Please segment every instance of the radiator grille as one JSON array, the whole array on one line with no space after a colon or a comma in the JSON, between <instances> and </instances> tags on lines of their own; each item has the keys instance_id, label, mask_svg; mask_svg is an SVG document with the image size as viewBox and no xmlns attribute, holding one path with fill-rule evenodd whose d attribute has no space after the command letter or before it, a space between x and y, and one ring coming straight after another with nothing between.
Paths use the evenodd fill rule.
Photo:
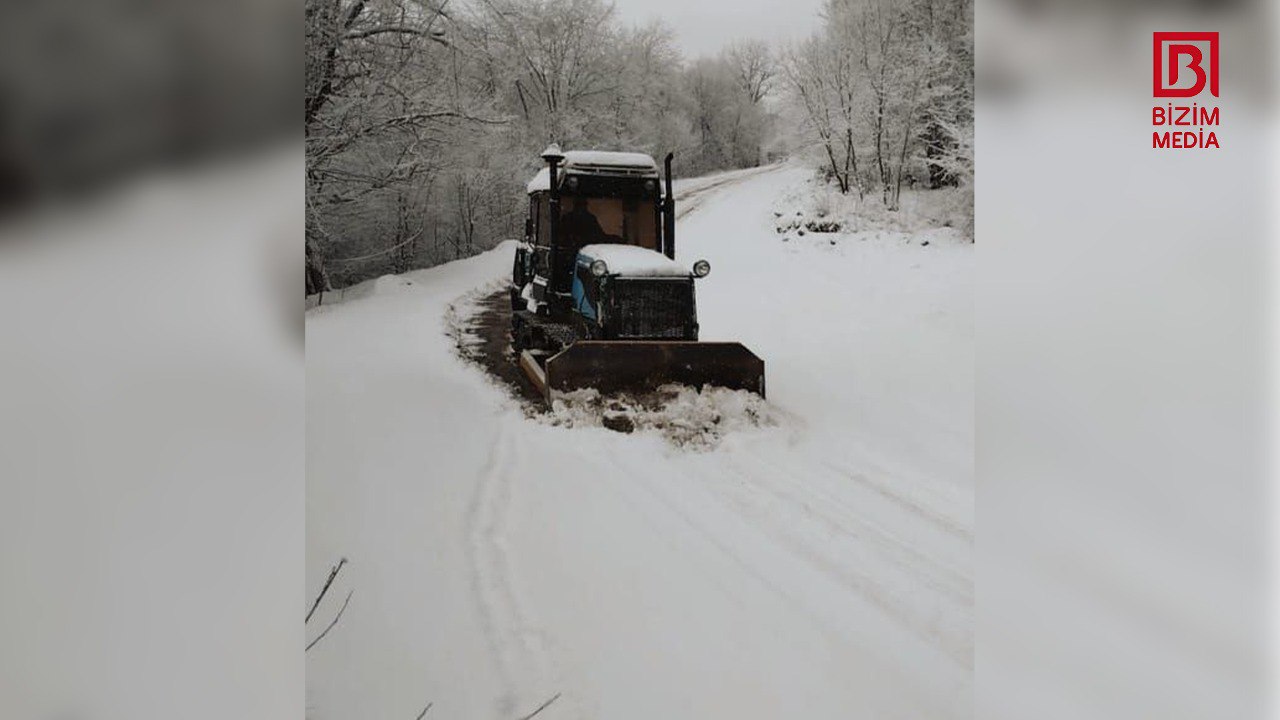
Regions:
<instances>
[{"instance_id":1,"label":"radiator grille","mask_svg":"<svg viewBox=\"0 0 1280 720\"><path fill-rule=\"evenodd\" d=\"M616 333L618 338L658 339L693 339L695 318L692 282L687 280L620 280L616 280L614 312L617 320Z\"/></svg>"}]
</instances>

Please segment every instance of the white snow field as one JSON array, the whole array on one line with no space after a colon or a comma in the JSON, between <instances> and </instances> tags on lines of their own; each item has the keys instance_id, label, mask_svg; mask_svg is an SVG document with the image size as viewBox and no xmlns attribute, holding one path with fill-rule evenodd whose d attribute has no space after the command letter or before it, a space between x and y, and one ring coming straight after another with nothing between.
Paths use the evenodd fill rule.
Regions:
<instances>
[{"instance_id":1,"label":"white snow field","mask_svg":"<svg viewBox=\"0 0 1280 720\"><path fill-rule=\"evenodd\" d=\"M697 287L703 340L739 340L765 359L772 424L735 426L709 446L678 446L657 432L618 433L598 427L563 427L532 417L479 367L459 359L448 331L452 303L510 272L512 244L472 259L375 281L307 314L307 594L310 601L340 556L350 561L308 628L309 641L324 628L349 590L355 592L339 624L307 654L307 707L310 720L413 720L429 701L428 719L519 719L559 694L538 719L969 718L972 708L973 246L947 232L814 235L783 242L773 224L809 171L783 166L716 184L678 224L678 261L707 258L714 269Z\"/></svg>"}]
</instances>

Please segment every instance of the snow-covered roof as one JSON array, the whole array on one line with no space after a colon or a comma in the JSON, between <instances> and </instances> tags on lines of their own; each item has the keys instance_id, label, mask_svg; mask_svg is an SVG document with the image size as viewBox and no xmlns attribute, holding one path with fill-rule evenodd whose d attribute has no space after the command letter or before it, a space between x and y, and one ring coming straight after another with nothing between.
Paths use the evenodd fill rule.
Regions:
<instances>
[{"instance_id":1,"label":"snow-covered roof","mask_svg":"<svg viewBox=\"0 0 1280 720\"><path fill-rule=\"evenodd\" d=\"M550 190L549 169L544 167L537 172L527 185L527 193L531 194L535 192Z\"/></svg>"},{"instance_id":2,"label":"snow-covered roof","mask_svg":"<svg viewBox=\"0 0 1280 720\"><path fill-rule=\"evenodd\" d=\"M619 174L654 178L658 178L658 165L649 154L631 152L585 151L565 151L560 167L566 174ZM548 168L543 167L527 185L527 193L550 190Z\"/></svg>"},{"instance_id":3,"label":"snow-covered roof","mask_svg":"<svg viewBox=\"0 0 1280 720\"><path fill-rule=\"evenodd\" d=\"M657 171L657 164L649 154L629 152L585 151L566 151L563 166L567 169L595 166L601 166L613 168L626 168Z\"/></svg>"},{"instance_id":4,"label":"snow-covered roof","mask_svg":"<svg viewBox=\"0 0 1280 720\"><path fill-rule=\"evenodd\" d=\"M687 277L691 275L690 269L668 258L661 253L638 246L615 244L594 244L582 247L579 251L579 259L596 260L603 260L608 267L609 274L617 274L625 276L655 277Z\"/></svg>"}]
</instances>

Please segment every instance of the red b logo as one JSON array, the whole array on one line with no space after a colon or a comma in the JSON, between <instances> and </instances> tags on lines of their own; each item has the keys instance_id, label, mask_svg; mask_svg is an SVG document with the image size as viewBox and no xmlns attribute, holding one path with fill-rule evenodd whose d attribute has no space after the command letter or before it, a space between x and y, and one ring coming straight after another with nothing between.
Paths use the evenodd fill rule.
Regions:
<instances>
[{"instance_id":1,"label":"red b logo","mask_svg":"<svg viewBox=\"0 0 1280 720\"><path fill-rule=\"evenodd\" d=\"M1207 83L1211 96L1218 97L1219 64L1218 59L1218 32L1154 32L1153 37L1153 93L1155 97L1192 97L1202 93ZM1207 45L1208 51L1207 59L1201 45Z\"/></svg>"}]
</instances>

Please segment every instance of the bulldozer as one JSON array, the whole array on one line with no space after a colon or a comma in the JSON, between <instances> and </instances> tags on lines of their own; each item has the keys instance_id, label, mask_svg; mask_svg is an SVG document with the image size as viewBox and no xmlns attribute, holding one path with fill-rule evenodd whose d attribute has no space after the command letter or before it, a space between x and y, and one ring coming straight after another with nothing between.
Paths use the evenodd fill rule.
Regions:
<instances>
[{"instance_id":1,"label":"bulldozer","mask_svg":"<svg viewBox=\"0 0 1280 720\"><path fill-rule=\"evenodd\" d=\"M670 383L746 390L765 396L764 361L738 342L699 342L694 283L711 272L706 259L685 266L675 260L675 213L670 152L665 159L665 188L653 157L638 152L562 151L553 143L541 155L546 164L527 185L528 207L524 237L516 248L510 289L512 346L521 370L547 403L559 394L592 387L602 393L644 394Z\"/></svg>"}]
</instances>

